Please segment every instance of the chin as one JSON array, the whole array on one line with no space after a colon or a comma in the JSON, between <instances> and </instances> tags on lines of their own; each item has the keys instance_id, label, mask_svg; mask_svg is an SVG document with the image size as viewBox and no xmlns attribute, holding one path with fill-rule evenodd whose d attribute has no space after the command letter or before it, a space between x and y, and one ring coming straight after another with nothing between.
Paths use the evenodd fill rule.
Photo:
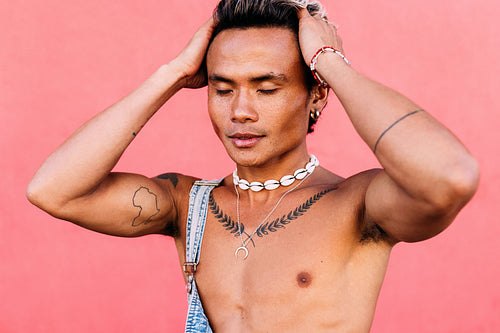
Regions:
<instances>
[{"instance_id":1,"label":"chin","mask_svg":"<svg viewBox=\"0 0 500 333\"><path fill-rule=\"evenodd\" d=\"M258 152L254 149L244 149L232 150L227 149L227 152L230 158L238 165L246 167L251 167L261 165L264 161L264 154Z\"/></svg>"}]
</instances>

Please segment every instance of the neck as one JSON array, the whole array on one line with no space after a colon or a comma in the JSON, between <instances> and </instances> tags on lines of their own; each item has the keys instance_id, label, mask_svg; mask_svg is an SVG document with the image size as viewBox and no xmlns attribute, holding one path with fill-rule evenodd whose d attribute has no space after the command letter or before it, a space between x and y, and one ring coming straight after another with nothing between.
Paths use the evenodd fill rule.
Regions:
<instances>
[{"instance_id":1,"label":"neck","mask_svg":"<svg viewBox=\"0 0 500 333\"><path fill-rule=\"evenodd\" d=\"M282 156L276 157L267 161L263 164L258 166L247 166L237 165L237 174L240 178L245 179L250 182L264 182L270 179L280 180L283 176L291 174L296 170L304 167L307 162L308 164L310 157L306 150L305 152L294 156Z\"/></svg>"}]
</instances>

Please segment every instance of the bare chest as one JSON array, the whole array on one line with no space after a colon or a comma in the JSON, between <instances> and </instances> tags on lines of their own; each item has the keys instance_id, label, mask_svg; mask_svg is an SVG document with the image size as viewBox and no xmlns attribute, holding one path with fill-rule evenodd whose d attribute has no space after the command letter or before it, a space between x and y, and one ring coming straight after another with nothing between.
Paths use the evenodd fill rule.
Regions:
<instances>
[{"instance_id":1,"label":"bare chest","mask_svg":"<svg viewBox=\"0 0 500 333\"><path fill-rule=\"evenodd\" d=\"M197 280L201 285L205 283L215 289L222 288L234 295L246 292L256 295L268 288L277 292L296 288L313 290L323 283L327 283L326 276L332 276L333 271L340 271L352 258L352 250L356 245L356 225L344 218L325 217L320 210L299 212L295 209L280 212L260 225L259 218L252 224L243 219L239 223L229 214L209 214L207 221L197 274ZM269 297L269 290L263 293Z\"/></svg>"},{"instance_id":2,"label":"bare chest","mask_svg":"<svg viewBox=\"0 0 500 333\"><path fill-rule=\"evenodd\" d=\"M359 224L360 200L333 187L292 194L267 218L270 207L241 206L239 224L234 198L221 196L221 191L210 199L199 263L195 277L205 311L214 329L221 332L250 331L309 331L315 327L317 331L346 331L346 322L369 328L387 265L390 249L386 244L360 244L361 232ZM179 255L182 263L184 249L181 242L186 236L182 234L178 242Z\"/></svg>"},{"instance_id":3,"label":"bare chest","mask_svg":"<svg viewBox=\"0 0 500 333\"><path fill-rule=\"evenodd\" d=\"M387 265L388 251L382 251L376 246L361 246L359 242L360 235L356 215L341 206L332 210L329 200L318 201L298 201L294 206L276 210L275 214L261 225L259 217L251 222L248 214L242 214L239 226L233 213L212 205L209 209L196 279L202 300L210 320L216 325L227 325L232 321L231 329L239 325L258 325L252 329L259 327L273 327L290 330L289 324L300 325L318 323L335 325L336 318L327 314L346 312L346 299L358 306L373 308Z\"/></svg>"}]
</instances>

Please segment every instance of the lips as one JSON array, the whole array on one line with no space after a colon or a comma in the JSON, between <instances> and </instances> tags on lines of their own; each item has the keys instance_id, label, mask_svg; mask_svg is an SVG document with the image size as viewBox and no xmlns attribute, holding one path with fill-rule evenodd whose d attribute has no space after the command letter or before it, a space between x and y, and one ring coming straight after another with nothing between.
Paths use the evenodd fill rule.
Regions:
<instances>
[{"instance_id":1,"label":"lips","mask_svg":"<svg viewBox=\"0 0 500 333\"><path fill-rule=\"evenodd\" d=\"M265 135L261 135L252 133L235 133L227 136L229 137L229 138L234 145L239 148L250 148L256 145L264 136Z\"/></svg>"}]
</instances>

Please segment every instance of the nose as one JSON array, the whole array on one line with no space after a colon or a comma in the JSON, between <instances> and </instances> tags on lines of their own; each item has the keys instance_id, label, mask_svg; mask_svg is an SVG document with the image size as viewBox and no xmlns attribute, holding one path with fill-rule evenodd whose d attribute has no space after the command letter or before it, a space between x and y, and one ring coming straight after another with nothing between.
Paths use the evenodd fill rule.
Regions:
<instances>
[{"instance_id":1,"label":"nose","mask_svg":"<svg viewBox=\"0 0 500 333\"><path fill-rule=\"evenodd\" d=\"M252 101L252 98L247 90L241 89L234 98L231 113L231 121L236 122L241 122L241 123L249 121L258 121L258 115L254 108Z\"/></svg>"}]
</instances>

